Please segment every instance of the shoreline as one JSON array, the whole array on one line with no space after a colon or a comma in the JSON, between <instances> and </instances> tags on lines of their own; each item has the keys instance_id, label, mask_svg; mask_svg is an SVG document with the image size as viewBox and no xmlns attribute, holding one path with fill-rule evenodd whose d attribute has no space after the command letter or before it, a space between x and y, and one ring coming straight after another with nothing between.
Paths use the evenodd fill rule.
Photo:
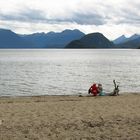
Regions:
<instances>
[{"instance_id":1,"label":"shoreline","mask_svg":"<svg viewBox=\"0 0 140 140\"><path fill-rule=\"evenodd\" d=\"M32 97L30 98L35 97L80 97L80 95L83 97L94 97L96 96L89 95L88 93L86 94L73 94L69 95L71 94L65 95L67 94L63 95L65 94L60 95L62 94L58 95L42 95L44 94L40 95L28 95L30 96L26 95L18 95L8 96L10 95L6 96L8 95L4 96L5 95L1 96L0 95L0 99L3 98L28 98ZM139 96L140 92L122 92L118 95L120 96L129 95L137 95L138 94ZM102 97L110 96L108 92L106 95L102 96ZM101 97L101 96L97 95L96 97L99 97L97 96Z\"/></svg>"},{"instance_id":2,"label":"shoreline","mask_svg":"<svg viewBox=\"0 0 140 140\"><path fill-rule=\"evenodd\" d=\"M78 97L77 95L71 96L64 95L56 96L52 95L38 96L14 97L0 97L0 138L4 140L44 140L48 139L55 140L69 139L74 140L84 139L87 140L92 139L96 139L103 140L101 139L109 140L107 139L117 140L115 139L123 140L127 139L128 140L133 139L138 140L140 136L140 100L140 93L130 93L128 94L122 94L119 96L98 96L89 98L85 96L83 97Z\"/></svg>"}]
</instances>

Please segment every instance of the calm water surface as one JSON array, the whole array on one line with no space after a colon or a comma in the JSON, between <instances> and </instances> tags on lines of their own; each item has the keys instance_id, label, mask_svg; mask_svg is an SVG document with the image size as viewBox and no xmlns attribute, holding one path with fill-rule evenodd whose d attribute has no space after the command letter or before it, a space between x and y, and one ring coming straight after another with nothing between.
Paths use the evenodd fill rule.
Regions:
<instances>
[{"instance_id":1,"label":"calm water surface","mask_svg":"<svg viewBox=\"0 0 140 140\"><path fill-rule=\"evenodd\" d=\"M92 82L102 83L103 87L106 92L111 92L113 89L113 84L112 80L115 79L119 82L121 92L140 92L140 50L105 50L101 49L97 50L67 50L59 49L61 50L54 49L24 50L25 49L20 50L16 49L10 50L1 49L0 52L0 96L8 96L45 95L61 95L80 94L87 94L87 91Z\"/></svg>"}]
</instances>

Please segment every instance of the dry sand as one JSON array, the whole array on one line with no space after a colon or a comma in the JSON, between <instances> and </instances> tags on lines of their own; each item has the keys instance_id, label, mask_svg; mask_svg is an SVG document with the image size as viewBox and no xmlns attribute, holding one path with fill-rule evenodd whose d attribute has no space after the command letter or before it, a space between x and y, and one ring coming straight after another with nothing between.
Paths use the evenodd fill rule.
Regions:
<instances>
[{"instance_id":1,"label":"dry sand","mask_svg":"<svg viewBox=\"0 0 140 140\"><path fill-rule=\"evenodd\" d=\"M140 140L140 94L127 94L122 95L113 97L109 96L99 97L88 97L66 96L51 96L29 97L24 97L8 98L4 97L0 98L0 140L62 140L110 140Z\"/></svg>"}]
</instances>

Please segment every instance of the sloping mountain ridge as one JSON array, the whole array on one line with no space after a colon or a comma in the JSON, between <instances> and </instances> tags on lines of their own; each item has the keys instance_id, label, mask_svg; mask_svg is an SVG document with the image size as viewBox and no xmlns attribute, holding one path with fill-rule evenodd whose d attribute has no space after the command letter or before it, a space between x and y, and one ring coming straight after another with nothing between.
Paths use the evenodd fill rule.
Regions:
<instances>
[{"instance_id":1,"label":"sloping mountain ridge","mask_svg":"<svg viewBox=\"0 0 140 140\"><path fill-rule=\"evenodd\" d=\"M46 33L36 33L28 35L23 35L17 34L13 32L10 30L4 29L0 29L0 48L64 48L64 46L73 40L78 39L84 36L85 34L80 31L75 29L76 30L65 30L59 33L52 32Z\"/></svg>"},{"instance_id":2,"label":"sloping mountain ridge","mask_svg":"<svg viewBox=\"0 0 140 140\"><path fill-rule=\"evenodd\" d=\"M81 38L81 39L70 42L65 48L74 48L72 49L77 48L75 49L82 48L92 48L90 49L94 48L92 49L99 48L112 48L114 46L113 42L109 41L103 34L96 32L98 33L94 33L88 34Z\"/></svg>"},{"instance_id":3,"label":"sloping mountain ridge","mask_svg":"<svg viewBox=\"0 0 140 140\"><path fill-rule=\"evenodd\" d=\"M10 30L4 29L0 29L0 48L30 48L28 47L32 48L32 46L33 48L32 43L29 42L24 40L23 38L19 36L15 33Z\"/></svg>"},{"instance_id":4,"label":"sloping mountain ridge","mask_svg":"<svg viewBox=\"0 0 140 140\"><path fill-rule=\"evenodd\" d=\"M79 39L85 35L85 34L78 30L77 29L73 30L68 30L68 29L61 32L57 32L59 33L56 32L42 33L37 33L29 35L26 35L22 37L27 41L32 41L30 42L34 43L35 47L42 48L64 48L65 44L66 45L73 40Z\"/></svg>"},{"instance_id":5,"label":"sloping mountain ridge","mask_svg":"<svg viewBox=\"0 0 140 140\"><path fill-rule=\"evenodd\" d=\"M132 40L130 40L128 41L117 45L118 48L126 48L137 49L140 45L140 37L139 37L137 38L136 38Z\"/></svg>"},{"instance_id":6,"label":"sloping mountain ridge","mask_svg":"<svg viewBox=\"0 0 140 140\"><path fill-rule=\"evenodd\" d=\"M129 38L125 37L125 35L121 35L121 36L117 38L114 40L113 41L114 44L118 44L123 43L128 41L128 39Z\"/></svg>"},{"instance_id":7,"label":"sloping mountain ridge","mask_svg":"<svg viewBox=\"0 0 140 140\"><path fill-rule=\"evenodd\" d=\"M140 47L140 42L139 44L140 40L139 42L140 38L140 35L139 34L135 34L133 35L128 38L127 38L123 35L119 37L113 41L116 47L119 48L130 48L134 49L138 48L139 45Z\"/></svg>"}]
</instances>

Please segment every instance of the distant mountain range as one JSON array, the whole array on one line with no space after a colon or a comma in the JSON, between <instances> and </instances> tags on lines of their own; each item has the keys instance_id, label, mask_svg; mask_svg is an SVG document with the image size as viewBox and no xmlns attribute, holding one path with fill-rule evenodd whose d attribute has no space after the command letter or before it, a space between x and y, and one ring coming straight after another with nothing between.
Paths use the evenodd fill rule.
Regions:
<instances>
[{"instance_id":1,"label":"distant mountain range","mask_svg":"<svg viewBox=\"0 0 140 140\"><path fill-rule=\"evenodd\" d=\"M74 30L68 30L68 29L61 32L54 32L42 33L38 33L23 35L17 34L13 32L10 30L4 29L0 29L0 48L74 48L94 48L92 49L99 48L140 48L140 35L136 34L128 38L123 35L119 37L113 41L108 40L103 34L99 33L93 33L85 35L84 33L76 29Z\"/></svg>"},{"instance_id":2,"label":"distant mountain range","mask_svg":"<svg viewBox=\"0 0 140 140\"><path fill-rule=\"evenodd\" d=\"M125 37L125 35L123 35L119 37L112 42L117 45L118 44L124 43L124 42L128 41L128 38Z\"/></svg>"},{"instance_id":3,"label":"distant mountain range","mask_svg":"<svg viewBox=\"0 0 140 140\"><path fill-rule=\"evenodd\" d=\"M28 35L22 35L22 38L28 42L30 41L36 48L64 48L67 44L76 39L78 39L84 36L85 34L80 31L76 29L74 30L65 30L59 33L54 32L44 33L36 33Z\"/></svg>"},{"instance_id":4,"label":"distant mountain range","mask_svg":"<svg viewBox=\"0 0 140 140\"><path fill-rule=\"evenodd\" d=\"M131 48L136 49L140 47L140 37L133 40L130 40L128 41L117 45L118 48Z\"/></svg>"},{"instance_id":5,"label":"distant mountain range","mask_svg":"<svg viewBox=\"0 0 140 140\"><path fill-rule=\"evenodd\" d=\"M15 33L10 30L0 29L0 48L64 48L67 44L76 39L78 39L84 36L85 34L78 30L77 29L73 30L64 30L63 32L57 33L53 32L45 33L37 33L26 35L20 35Z\"/></svg>"},{"instance_id":6,"label":"distant mountain range","mask_svg":"<svg viewBox=\"0 0 140 140\"><path fill-rule=\"evenodd\" d=\"M128 38L123 35L119 37L113 41L116 47L119 48L138 48L140 45L140 35L136 34L133 35Z\"/></svg>"},{"instance_id":7,"label":"distant mountain range","mask_svg":"<svg viewBox=\"0 0 140 140\"><path fill-rule=\"evenodd\" d=\"M119 37L113 41L115 45L116 44L119 44L126 43L126 42L134 40L139 38L140 36L140 35L136 34L133 35L128 38L124 36L126 35L123 35Z\"/></svg>"},{"instance_id":8,"label":"distant mountain range","mask_svg":"<svg viewBox=\"0 0 140 140\"><path fill-rule=\"evenodd\" d=\"M32 44L30 42L26 41L21 37L15 33L9 30L1 29L0 30L0 48L27 48L32 47Z\"/></svg>"}]
</instances>

